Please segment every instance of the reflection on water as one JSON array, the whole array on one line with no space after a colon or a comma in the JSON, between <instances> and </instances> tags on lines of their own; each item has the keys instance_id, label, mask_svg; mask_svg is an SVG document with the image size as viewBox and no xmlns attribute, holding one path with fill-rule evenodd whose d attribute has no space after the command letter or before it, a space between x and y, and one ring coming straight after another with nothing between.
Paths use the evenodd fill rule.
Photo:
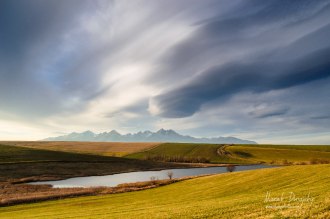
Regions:
<instances>
[{"instance_id":1,"label":"reflection on water","mask_svg":"<svg viewBox=\"0 0 330 219\"><path fill-rule=\"evenodd\" d=\"M87 187L104 186L108 186L112 187L124 183L129 183L145 181L149 181L151 177L155 177L157 179L166 179L168 178L167 174L169 171L173 172L173 178L179 178L189 176L194 176L206 174L224 173L227 172L226 167L209 167L205 168L196 168L174 169L169 169L158 171L143 171L124 173L102 176L77 177L64 180L53 181L41 182L33 182L29 184L51 184L54 188L73 187ZM247 166L237 166L235 171L240 171L258 169L265 168L269 168L272 166L260 165L249 165Z\"/></svg>"}]
</instances>

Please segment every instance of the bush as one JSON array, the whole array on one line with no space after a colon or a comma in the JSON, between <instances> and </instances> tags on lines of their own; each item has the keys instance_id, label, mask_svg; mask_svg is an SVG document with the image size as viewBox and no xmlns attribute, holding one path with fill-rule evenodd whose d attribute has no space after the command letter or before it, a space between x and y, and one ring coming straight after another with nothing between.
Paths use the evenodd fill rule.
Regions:
<instances>
[{"instance_id":1,"label":"bush","mask_svg":"<svg viewBox=\"0 0 330 219\"><path fill-rule=\"evenodd\" d=\"M317 158L313 158L310 160L310 164L329 164L330 162L329 160L321 159Z\"/></svg>"},{"instance_id":2,"label":"bush","mask_svg":"<svg viewBox=\"0 0 330 219\"><path fill-rule=\"evenodd\" d=\"M228 165L227 166L226 168L228 172L233 172L236 168L236 166L234 165L230 165L232 164Z\"/></svg>"},{"instance_id":3,"label":"bush","mask_svg":"<svg viewBox=\"0 0 330 219\"><path fill-rule=\"evenodd\" d=\"M154 176L151 176L150 179L150 181L154 182L158 179Z\"/></svg>"},{"instance_id":4,"label":"bush","mask_svg":"<svg viewBox=\"0 0 330 219\"><path fill-rule=\"evenodd\" d=\"M292 165L292 162L287 161L289 160L284 159L282 162L283 165Z\"/></svg>"},{"instance_id":5,"label":"bush","mask_svg":"<svg viewBox=\"0 0 330 219\"><path fill-rule=\"evenodd\" d=\"M172 171L168 171L167 173L167 177L168 176L171 181L173 177L173 172Z\"/></svg>"}]
</instances>

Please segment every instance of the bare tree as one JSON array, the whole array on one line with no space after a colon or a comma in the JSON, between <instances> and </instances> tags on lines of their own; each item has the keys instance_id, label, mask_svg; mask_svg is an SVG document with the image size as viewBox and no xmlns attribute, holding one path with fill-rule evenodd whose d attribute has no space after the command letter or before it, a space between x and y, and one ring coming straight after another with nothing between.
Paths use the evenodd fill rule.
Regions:
<instances>
[{"instance_id":1,"label":"bare tree","mask_svg":"<svg viewBox=\"0 0 330 219\"><path fill-rule=\"evenodd\" d=\"M172 171L168 171L167 174L167 175L171 181L172 177L173 179L173 172Z\"/></svg>"},{"instance_id":2,"label":"bare tree","mask_svg":"<svg viewBox=\"0 0 330 219\"><path fill-rule=\"evenodd\" d=\"M236 168L236 166L231 164L228 164L230 165L226 165L228 166L226 167L228 172L233 172Z\"/></svg>"}]
</instances>

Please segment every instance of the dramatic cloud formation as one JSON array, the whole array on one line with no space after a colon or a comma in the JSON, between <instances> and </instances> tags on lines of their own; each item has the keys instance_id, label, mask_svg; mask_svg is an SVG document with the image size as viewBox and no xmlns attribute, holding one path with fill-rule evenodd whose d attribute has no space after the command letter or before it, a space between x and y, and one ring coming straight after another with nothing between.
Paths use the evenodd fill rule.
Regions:
<instances>
[{"instance_id":1,"label":"dramatic cloud formation","mask_svg":"<svg viewBox=\"0 0 330 219\"><path fill-rule=\"evenodd\" d=\"M60 0L56 1L28 0L2 0L0 7L0 139L37 139L65 132L91 130L98 132L114 129L124 132L131 132L148 129L171 128L185 134L200 136L234 136L269 143L330 143L330 2L325 0L221 0L190 1L180 0L139 0L135 1L85 0Z\"/></svg>"}]
</instances>

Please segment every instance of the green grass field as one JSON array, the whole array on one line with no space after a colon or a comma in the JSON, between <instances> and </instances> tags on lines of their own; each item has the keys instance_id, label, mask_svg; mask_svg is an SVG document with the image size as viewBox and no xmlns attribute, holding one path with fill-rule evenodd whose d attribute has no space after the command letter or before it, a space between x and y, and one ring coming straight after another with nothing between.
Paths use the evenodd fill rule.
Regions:
<instances>
[{"instance_id":1,"label":"green grass field","mask_svg":"<svg viewBox=\"0 0 330 219\"><path fill-rule=\"evenodd\" d=\"M18 180L22 178L33 177L37 180L41 180L44 178L68 178L78 176L103 175L124 172L143 170L147 170L176 167L184 165L158 163L156 162L130 159L119 157L114 157L84 154L36 149L24 147L10 146L0 144L0 182L11 180Z\"/></svg>"},{"instance_id":2,"label":"green grass field","mask_svg":"<svg viewBox=\"0 0 330 219\"><path fill-rule=\"evenodd\" d=\"M104 157L106 156L89 155L76 153L56 151L53 151L38 149L29 148L13 146L3 145L0 144L0 163L9 163L32 162L55 161L108 161L113 160L118 158Z\"/></svg>"},{"instance_id":3,"label":"green grass field","mask_svg":"<svg viewBox=\"0 0 330 219\"><path fill-rule=\"evenodd\" d=\"M241 172L236 172L203 177L180 182L162 187L135 192L109 195L77 198L14 206L1 208L0 218L75 218L313 218L330 218L330 192L329 188L330 182L330 165L308 165L306 166L292 166ZM265 199L268 192L273 200ZM277 201L275 199L279 200L283 193L283 200ZM276 207L282 209L274 209Z\"/></svg>"},{"instance_id":4,"label":"green grass field","mask_svg":"<svg viewBox=\"0 0 330 219\"><path fill-rule=\"evenodd\" d=\"M87 150L91 153L100 153L103 155L123 154L125 158L133 158L142 160L153 158L157 156L162 156L167 158L180 157L187 160L197 158L203 158L212 163L225 163L246 164L263 163L282 164L286 162L293 163L308 163L314 159L320 159L330 161L330 146L323 145L229 145L209 144L177 143L165 143L161 144L155 143L102 143L97 142L92 143L88 142L8 142L20 146L7 148L5 152L2 146L0 149L0 163L5 162L30 162L71 160L107 160L106 156L88 155L84 154ZM55 151L51 152L43 149L50 149ZM65 151L75 149L71 153ZM125 150L125 153L118 153ZM222 146L223 150L219 150ZM15 156L11 156L14 152ZM26 149L22 148L23 145Z\"/></svg>"},{"instance_id":5,"label":"green grass field","mask_svg":"<svg viewBox=\"0 0 330 219\"><path fill-rule=\"evenodd\" d=\"M209 218L308 218L312 216L316 218L330 218L330 205L329 194L330 174L330 165L324 164L322 165L302 165L250 171L229 173L198 178L180 182L157 188L142 191L108 195L83 197L54 201L48 201L32 204L24 204L8 207L1 207L0 218L163 218ZM295 163L304 161L308 162L314 158L326 160L330 160L330 153L329 146L264 145L230 145L165 143L140 152L130 154L122 158L56 151L50 151L25 147L8 146L0 144L0 181L29 178L36 180L42 180L48 178L65 178L77 176L98 175L104 175L121 172L162 168L173 168L176 164L160 163L142 160L147 156L161 155L170 156L181 156L190 158L204 157L213 163L235 163L239 164L280 161L284 160ZM272 197L280 197L283 193L285 197L281 202L265 202L266 193L271 191ZM25 188L24 186L7 184L3 185L22 189L17 191L17 197L21 197L20 191ZM299 203L299 200L305 200L308 193L313 199L313 203L308 202ZM33 192L29 190L29 197L42 192L37 190ZM289 196L296 195L296 200L289 202ZM270 209L266 206L285 207L282 209ZM47 188L47 192L58 194ZM126 158L136 158L140 160Z\"/></svg>"},{"instance_id":6,"label":"green grass field","mask_svg":"<svg viewBox=\"0 0 330 219\"><path fill-rule=\"evenodd\" d=\"M330 145L281 145L263 144L255 144L253 145L236 145L234 146L239 146L254 147L261 148L259 147L266 148L283 149L288 149L303 150L320 151L326 152L330 152Z\"/></svg>"},{"instance_id":7,"label":"green grass field","mask_svg":"<svg viewBox=\"0 0 330 219\"><path fill-rule=\"evenodd\" d=\"M224 156L218 155L217 151L221 146L217 144L205 144L183 143L165 143L148 150L144 151L130 154L124 157L131 158L140 159L144 159L149 156L155 156L159 155L166 156L170 157L179 156L190 158L202 157L208 159L212 163L236 163L240 164L249 163L248 161L238 158L238 159L223 155Z\"/></svg>"},{"instance_id":8,"label":"green grass field","mask_svg":"<svg viewBox=\"0 0 330 219\"><path fill-rule=\"evenodd\" d=\"M296 162L309 162L314 159L326 160L330 161L330 157L329 146L323 146L325 147L319 146L262 146L264 145L256 146L240 146L230 146L225 149L233 156L238 157L252 161L258 162L273 163L280 163L284 161L295 163Z\"/></svg>"},{"instance_id":9,"label":"green grass field","mask_svg":"<svg viewBox=\"0 0 330 219\"><path fill-rule=\"evenodd\" d=\"M195 144L173 143L165 143L151 149L144 151L127 155L128 158L145 159L149 157L156 156L158 155L171 157L176 156L189 157L187 158L202 157L207 158L212 163L226 163L247 164L260 163L260 162L281 164L285 159L288 162L309 162L313 159L317 159L330 160L330 146L323 146L287 145L237 145L225 146L224 152L219 154L219 149L222 145L214 144Z\"/></svg>"},{"instance_id":10,"label":"green grass field","mask_svg":"<svg viewBox=\"0 0 330 219\"><path fill-rule=\"evenodd\" d=\"M57 151L62 151L67 152L89 154L107 156L115 156L119 157L125 155L154 147L161 143L149 142L81 142L59 141L0 141L0 144L14 146L31 148L38 149Z\"/></svg>"}]
</instances>

